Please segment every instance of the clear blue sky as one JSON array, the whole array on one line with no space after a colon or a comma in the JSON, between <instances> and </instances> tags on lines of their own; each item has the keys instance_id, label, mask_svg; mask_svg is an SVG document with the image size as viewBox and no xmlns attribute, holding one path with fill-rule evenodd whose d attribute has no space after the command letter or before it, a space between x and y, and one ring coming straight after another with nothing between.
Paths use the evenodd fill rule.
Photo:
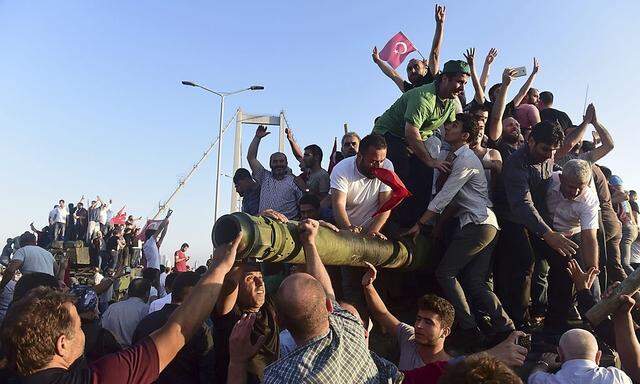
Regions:
<instances>
[{"instance_id":1,"label":"clear blue sky","mask_svg":"<svg viewBox=\"0 0 640 384\"><path fill-rule=\"evenodd\" d=\"M0 1L0 45L4 51L0 66L0 154L2 216L0 237L22 234L32 220L39 227L46 224L47 214L60 197L72 203L82 195L112 198L117 209L126 203L129 213L146 216L164 199L216 135L219 102L214 96L180 85L180 80L193 80L220 90L234 90L256 83L267 87L264 92L239 94L227 102L226 117L241 105L248 113L285 113L301 145L319 143L328 155L333 137L341 135L343 122L364 135L372 128L372 121L400 95L394 84L383 76L371 60L370 52L374 44L381 48L391 36L401 29L424 54L429 50L434 29L433 4L424 1L224 2L202 1L177 2L163 1ZM640 176L635 172L637 151L636 114L640 109L636 92L640 88L638 43L640 3L634 0L607 5L594 2L570 1L560 2L460 1L448 3L442 59L462 58L463 49L476 46L479 65L490 47L499 48L489 84L497 82L504 66L531 66L532 56L539 57L542 68L534 86L555 92L557 106L578 121L583 104L586 84L590 85L589 100L595 102L599 118L612 131L617 147L604 162L624 178L628 188L640 188ZM183 242L191 243L193 255L203 261L210 251L215 160L212 156L173 203L174 215L162 253L170 254ZM223 170L230 174L233 136L228 132L223 155ZM263 141L261 160L276 149L276 134ZM222 203L228 209L231 180L224 177ZM244 133L247 146L254 127L246 125ZM515 82L514 91L523 83L522 79Z\"/></svg>"}]
</instances>

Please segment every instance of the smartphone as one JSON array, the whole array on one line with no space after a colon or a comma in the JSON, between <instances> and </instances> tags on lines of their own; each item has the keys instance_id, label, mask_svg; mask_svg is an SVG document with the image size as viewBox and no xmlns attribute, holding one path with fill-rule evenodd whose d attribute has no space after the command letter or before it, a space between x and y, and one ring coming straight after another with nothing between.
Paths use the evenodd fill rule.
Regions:
<instances>
[{"instance_id":1,"label":"smartphone","mask_svg":"<svg viewBox=\"0 0 640 384\"><path fill-rule=\"evenodd\" d=\"M519 336L516 341L516 344L526 348L528 350L526 351L531 351L532 340L531 335L532 334L530 334L523 336Z\"/></svg>"},{"instance_id":2,"label":"smartphone","mask_svg":"<svg viewBox=\"0 0 640 384\"><path fill-rule=\"evenodd\" d=\"M517 72L514 75L514 77L519 77L526 76L527 73L526 68L527 67L521 66L523 67L518 67L513 69Z\"/></svg>"}]
</instances>

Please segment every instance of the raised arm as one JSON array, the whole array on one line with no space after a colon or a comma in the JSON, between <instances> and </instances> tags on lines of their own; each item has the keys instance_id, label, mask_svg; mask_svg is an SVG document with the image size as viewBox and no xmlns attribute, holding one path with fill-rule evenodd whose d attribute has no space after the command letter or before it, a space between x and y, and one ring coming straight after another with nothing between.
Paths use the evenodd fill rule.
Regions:
<instances>
[{"instance_id":1,"label":"raised arm","mask_svg":"<svg viewBox=\"0 0 640 384\"><path fill-rule=\"evenodd\" d=\"M376 322L378 322L385 332L388 332L395 337L397 333L397 327L400 322L394 315L390 313L378 293L373 284L377 276L377 270L372 264L365 262L368 269L362 278L362 284L367 305L370 314Z\"/></svg>"},{"instance_id":2,"label":"raised arm","mask_svg":"<svg viewBox=\"0 0 640 384\"><path fill-rule=\"evenodd\" d=\"M247 159L251 169L254 174L261 172L264 168L257 158L258 150L260 142L263 138L271 133L267 131L267 127L260 125L257 129L254 137L249 146L247 155Z\"/></svg>"},{"instance_id":3,"label":"raised arm","mask_svg":"<svg viewBox=\"0 0 640 384\"><path fill-rule=\"evenodd\" d=\"M503 128L502 119L506 106L506 96L510 85L514 77L516 70L510 68L506 68L503 72L501 85L499 89L491 111L491 115L489 119L489 125L487 130L488 136L492 141L497 141L501 136Z\"/></svg>"},{"instance_id":4,"label":"raised arm","mask_svg":"<svg viewBox=\"0 0 640 384\"><path fill-rule=\"evenodd\" d=\"M533 69L529 77L512 101L514 108L519 106L525 96L530 88L538 72L540 67L539 63L535 57L533 60Z\"/></svg>"},{"instance_id":5,"label":"raised arm","mask_svg":"<svg viewBox=\"0 0 640 384\"><path fill-rule=\"evenodd\" d=\"M565 156L579 143L583 140L584 135L586 131L586 127L592 122L595 114L595 110L594 105L590 103L583 118L582 123L565 137L562 147L556 152L555 157L559 159Z\"/></svg>"},{"instance_id":6,"label":"raised arm","mask_svg":"<svg viewBox=\"0 0 640 384\"><path fill-rule=\"evenodd\" d=\"M600 122L597 117L594 106L594 112L592 121L592 125L593 125L600 138L602 144L590 152L591 154L591 161L595 163L596 162L601 159L609 153L614 149L614 142L611 136L608 131Z\"/></svg>"},{"instance_id":7,"label":"raised arm","mask_svg":"<svg viewBox=\"0 0 640 384\"><path fill-rule=\"evenodd\" d=\"M79 204L84 202L85 198L85 197L83 194L80 199L76 205L77 206Z\"/></svg>"},{"instance_id":8,"label":"raised arm","mask_svg":"<svg viewBox=\"0 0 640 384\"><path fill-rule=\"evenodd\" d=\"M170 209L167 214L165 218L161 223L158 228L154 236L156 238L158 249L161 245L166 234L166 232L169 222L169 218L172 214L173 211Z\"/></svg>"},{"instance_id":9,"label":"raised arm","mask_svg":"<svg viewBox=\"0 0 640 384\"><path fill-rule=\"evenodd\" d=\"M640 381L640 344L636 336L634 323L631 312L635 305L635 300L631 297L623 294L620 298L622 302L618 310L614 313L615 335L615 346L619 354L622 366L626 373L636 382Z\"/></svg>"},{"instance_id":10,"label":"raised arm","mask_svg":"<svg viewBox=\"0 0 640 384\"><path fill-rule=\"evenodd\" d=\"M485 90L487 86L490 73L490 69L493 62L495 58L498 54L498 50L495 48L491 48L485 59L485 60L480 78L480 84L482 89Z\"/></svg>"},{"instance_id":11,"label":"raised arm","mask_svg":"<svg viewBox=\"0 0 640 384\"><path fill-rule=\"evenodd\" d=\"M479 104L484 104L485 98L483 88L481 85L476 72L474 59L475 53L475 48L469 48L464 55L465 58L470 67L471 73L472 83L475 91L474 100Z\"/></svg>"},{"instance_id":12,"label":"raised arm","mask_svg":"<svg viewBox=\"0 0 640 384\"><path fill-rule=\"evenodd\" d=\"M222 289L214 310L217 316L223 316L231 312L237 301L239 282L243 275L242 266L237 266L232 269L225 277Z\"/></svg>"},{"instance_id":13,"label":"raised arm","mask_svg":"<svg viewBox=\"0 0 640 384\"><path fill-rule=\"evenodd\" d=\"M401 92L404 92L404 79L392 68L388 65L382 60L380 58L378 52L377 47L374 47L372 54L372 58L375 64L377 64L381 71L394 82Z\"/></svg>"},{"instance_id":14,"label":"raised arm","mask_svg":"<svg viewBox=\"0 0 640 384\"><path fill-rule=\"evenodd\" d=\"M306 272L319 281L322 285L328 298L335 301L335 295L330 278L319 256L316 246L316 238L320 224L317 220L307 219L300 222L298 227L304 251L306 264Z\"/></svg>"},{"instance_id":15,"label":"raised arm","mask_svg":"<svg viewBox=\"0 0 640 384\"><path fill-rule=\"evenodd\" d=\"M286 127L285 132L293 154L294 156L298 161L302 161L303 156L303 152L293 136L291 129L287 128Z\"/></svg>"},{"instance_id":16,"label":"raised arm","mask_svg":"<svg viewBox=\"0 0 640 384\"><path fill-rule=\"evenodd\" d=\"M446 7L442 6L436 4L435 9L435 15L436 27L432 44L431 52L430 52L428 65L429 69L434 76L438 73L439 69L439 65L440 53L443 37L444 25L446 14Z\"/></svg>"},{"instance_id":17,"label":"raised arm","mask_svg":"<svg viewBox=\"0 0 640 384\"><path fill-rule=\"evenodd\" d=\"M158 352L160 373L171 362L180 350L202 325L204 321L211 312L217 300L225 276L233 266L238 245L241 239L241 233L231 242L218 247L214 252L211 269L205 273L198 283L180 306L175 311L164 326L151 334L151 338L155 344Z\"/></svg>"}]
</instances>

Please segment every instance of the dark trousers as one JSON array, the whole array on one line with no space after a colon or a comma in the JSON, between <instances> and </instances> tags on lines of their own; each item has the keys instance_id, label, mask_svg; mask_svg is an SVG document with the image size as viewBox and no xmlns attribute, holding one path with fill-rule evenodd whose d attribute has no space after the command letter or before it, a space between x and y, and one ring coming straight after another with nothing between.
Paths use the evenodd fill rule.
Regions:
<instances>
[{"instance_id":1,"label":"dark trousers","mask_svg":"<svg viewBox=\"0 0 640 384\"><path fill-rule=\"evenodd\" d=\"M534 263L534 255L528 232L524 226L501 218L500 223L501 230L498 236L495 254L495 270L496 292L506 311L517 326L521 326L528 318L528 310L531 293L531 279Z\"/></svg>"},{"instance_id":2,"label":"dark trousers","mask_svg":"<svg viewBox=\"0 0 640 384\"><path fill-rule=\"evenodd\" d=\"M415 224L418 219L425 211L430 200L433 180L433 168L428 167L414 155L409 152L405 140L387 133L384 136L387 143L387 157L393 164L395 173L398 175L412 195L404 200L401 204L392 211L391 219L399 225L403 227L409 227Z\"/></svg>"},{"instance_id":3,"label":"dark trousers","mask_svg":"<svg viewBox=\"0 0 640 384\"><path fill-rule=\"evenodd\" d=\"M58 222L54 223L54 241L64 241L65 237L65 228L66 224L64 223L63 223Z\"/></svg>"},{"instance_id":4,"label":"dark trousers","mask_svg":"<svg viewBox=\"0 0 640 384\"><path fill-rule=\"evenodd\" d=\"M627 276L621 264L621 256L620 245L622 238L622 226L620 222L613 211L610 212L602 210L602 215L603 229L605 237L606 247L606 260L607 286L614 282L624 280Z\"/></svg>"},{"instance_id":5,"label":"dark trousers","mask_svg":"<svg viewBox=\"0 0 640 384\"><path fill-rule=\"evenodd\" d=\"M549 265L548 282L548 307L545 319L545 326L556 327L566 327L568 318L569 319L576 313L573 296L574 290L573 283L567 270L568 262L571 258L560 255L547 245L543 240L536 237L532 237L532 244L537 255L544 257L547 261ZM592 285L592 293L598 301L600 297L600 293L599 284ZM585 271L586 269L578 248L578 252L573 257L581 266ZM580 234L571 237L571 240L581 245Z\"/></svg>"},{"instance_id":6,"label":"dark trousers","mask_svg":"<svg viewBox=\"0 0 640 384\"><path fill-rule=\"evenodd\" d=\"M475 317L471 311L470 301L476 312L482 312L488 314L492 321L493 329L497 332L513 329L513 323L503 309L500 301L493 291L493 285L491 279L491 257L496 241L497 229L493 226L485 224L478 225L472 223L466 225L455 234L444 256L436 270L436 278L443 291L445 298L451 302L455 309L457 321L462 329L473 329L477 327Z\"/></svg>"}]
</instances>

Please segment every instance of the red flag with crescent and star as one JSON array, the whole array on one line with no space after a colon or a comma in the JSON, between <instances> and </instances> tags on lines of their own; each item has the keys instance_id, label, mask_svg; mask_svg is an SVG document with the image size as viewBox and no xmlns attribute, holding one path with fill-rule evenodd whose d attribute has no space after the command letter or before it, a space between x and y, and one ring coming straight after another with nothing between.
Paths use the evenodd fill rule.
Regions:
<instances>
[{"instance_id":1,"label":"red flag with crescent and star","mask_svg":"<svg viewBox=\"0 0 640 384\"><path fill-rule=\"evenodd\" d=\"M380 52L379 57L395 69L399 66L410 53L417 50L411 42L402 32L399 32L393 36Z\"/></svg>"},{"instance_id":2,"label":"red flag with crescent and star","mask_svg":"<svg viewBox=\"0 0 640 384\"><path fill-rule=\"evenodd\" d=\"M374 176L387 186L391 187L392 190L391 195L387 201L371 216L374 217L386 211L391 210L401 203L407 197L411 196L410 192L399 177L394 171L383 168L375 168L371 170Z\"/></svg>"}]
</instances>

